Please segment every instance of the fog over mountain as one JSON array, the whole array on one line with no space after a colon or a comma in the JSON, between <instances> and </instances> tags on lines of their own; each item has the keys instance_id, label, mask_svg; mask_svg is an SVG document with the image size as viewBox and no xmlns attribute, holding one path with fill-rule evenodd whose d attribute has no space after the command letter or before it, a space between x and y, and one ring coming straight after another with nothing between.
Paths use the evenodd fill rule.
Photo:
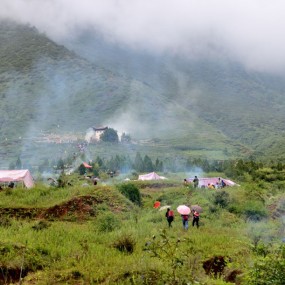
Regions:
<instances>
[{"instance_id":1,"label":"fog over mountain","mask_svg":"<svg viewBox=\"0 0 285 285\"><path fill-rule=\"evenodd\" d=\"M30 23L56 41L61 41L67 38L74 37L87 28L97 34L101 34L106 40L133 48L137 50L146 50L156 53L168 53L174 55L186 56L190 58L214 58L224 56L243 64L248 68L259 71L283 74L285 65L285 55L283 51L285 44L285 39L281 34L285 27L285 19L284 15L285 3L281 0L268 1L262 0L242 0L238 1L232 0L199 1L191 0L181 0L177 1L167 0L144 1L140 0L129 1L125 0L40 0L2 0L0 4L0 18L12 19L22 23Z\"/></svg>"},{"instance_id":2,"label":"fog over mountain","mask_svg":"<svg viewBox=\"0 0 285 285\"><path fill-rule=\"evenodd\" d=\"M1 105L0 133L3 138L0 145L0 159L12 161L18 155L28 160L35 151L34 142L47 133L79 133L83 136L87 128L94 126L110 126L121 132L130 133L134 140L149 141L151 148L154 141L160 147L168 147L186 155L203 155L220 159L253 155L259 156L266 152L279 157L284 145L285 121L284 78L285 56L283 50L285 39L279 35L285 25L282 13L284 5L281 1L236 1L228 0L206 1L169 1L84 0L80 1L68 0L1 0L0 5L0 68L1 75L0 88ZM19 153L14 150L17 144L21 145ZM55 149L56 155L63 153ZM165 152L156 149L156 153ZM40 150L34 157L39 157Z\"/></svg>"}]
</instances>

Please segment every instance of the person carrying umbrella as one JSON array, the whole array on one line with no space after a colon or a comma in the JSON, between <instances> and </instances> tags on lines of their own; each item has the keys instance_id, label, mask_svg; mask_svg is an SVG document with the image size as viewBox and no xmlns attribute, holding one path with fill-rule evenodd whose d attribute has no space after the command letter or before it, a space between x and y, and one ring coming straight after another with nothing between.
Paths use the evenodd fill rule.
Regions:
<instances>
[{"instance_id":1,"label":"person carrying umbrella","mask_svg":"<svg viewBox=\"0 0 285 285\"><path fill-rule=\"evenodd\" d=\"M169 208L167 208L167 211L165 215L167 219L169 227L169 228L172 227L171 223L173 222L174 218L174 212Z\"/></svg>"},{"instance_id":2,"label":"person carrying umbrella","mask_svg":"<svg viewBox=\"0 0 285 285\"><path fill-rule=\"evenodd\" d=\"M189 215L181 215L182 219L183 227L185 230L188 230L188 225Z\"/></svg>"},{"instance_id":3,"label":"person carrying umbrella","mask_svg":"<svg viewBox=\"0 0 285 285\"><path fill-rule=\"evenodd\" d=\"M182 205L178 206L177 210L179 214L180 214L182 218L183 227L186 231L188 229L188 225L189 215L191 211L189 207L185 205Z\"/></svg>"}]
</instances>

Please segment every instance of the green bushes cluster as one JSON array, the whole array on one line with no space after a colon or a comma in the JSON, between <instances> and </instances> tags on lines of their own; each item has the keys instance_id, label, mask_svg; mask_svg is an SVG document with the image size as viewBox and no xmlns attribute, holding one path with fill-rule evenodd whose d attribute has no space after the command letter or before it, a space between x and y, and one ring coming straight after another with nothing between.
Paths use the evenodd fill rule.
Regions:
<instances>
[{"instance_id":1,"label":"green bushes cluster","mask_svg":"<svg viewBox=\"0 0 285 285\"><path fill-rule=\"evenodd\" d=\"M99 231L102 232L111 232L115 230L116 229L120 228L120 220L114 214L110 212L107 212L98 217L97 222Z\"/></svg>"},{"instance_id":2,"label":"green bushes cluster","mask_svg":"<svg viewBox=\"0 0 285 285\"><path fill-rule=\"evenodd\" d=\"M247 285L267 285L271 284L278 285L284 285L285 275L285 244L278 246L278 248L269 250L269 245L266 251L261 251L261 254L257 256L253 266L248 275L247 280Z\"/></svg>"},{"instance_id":3,"label":"green bushes cluster","mask_svg":"<svg viewBox=\"0 0 285 285\"><path fill-rule=\"evenodd\" d=\"M131 183L125 183L123 184L117 186L117 187L119 191L131 201L135 204L139 206L143 205L142 204L142 201L141 194L137 186Z\"/></svg>"}]
</instances>

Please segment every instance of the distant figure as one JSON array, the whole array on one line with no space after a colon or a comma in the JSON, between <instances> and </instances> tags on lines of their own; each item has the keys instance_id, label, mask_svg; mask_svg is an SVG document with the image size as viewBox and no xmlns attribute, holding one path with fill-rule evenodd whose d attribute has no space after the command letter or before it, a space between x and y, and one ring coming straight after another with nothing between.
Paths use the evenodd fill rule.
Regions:
<instances>
[{"instance_id":1,"label":"distant figure","mask_svg":"<svg viewBox=\"0 0 285 285\"><path fill-rule=\"evenodd\" d=\"M189 186L189 183L185 177L184 182L184 186L187 187Z\"/></svg>"},{"instance_id":2,"label":"distant figure","mask_svg":"<svg viewBox=\"0 0 285 285\"><path fill-rule=\"evenodd\" d=\"M181 215L182 219L183 228L186 230L188 230L188 225L189 215Z\"/></svg>"},{"instance_id":3,"label":"distant figure","mask_svg":"<svg viewBox=\"0 0 285 285\"><path fill-rule=\"evenodd\" d=\"M97 180L95 178L93 183L95 187L97 184Z\"/></svg>"},{"instance_id":4,"label":"distant figure","mask_svg":"<svg viewBox=\"0 0 285 285\"><path fill-rule=\"evenodd\" d=\"M195 176L193 180L194 188L197 188L199 184L199 180L197 176Z\"/></svg>"},{"instance_id":5,"label":"distant figure","mask_svg":"<svg viewBox=\"0 0 285 285\"><path fill-rule=\"evenodd\" d=\"M10 188L14 188L15 185L14 182L9 182L8 187Z\"/></svg>"},{"instance_id":6,"label":"distant figure","mask_svg":"<svg viewBox=\"0 0 285 285\"><path fill-rule=\"evenodd\" d=\"M206 186L210 189L215 189L214 185L209 183L208 182L208 186Z\"/></svg>"},{"instance_id":7,"label":"distant figure","mask_svg":"<svg viewBox=\"0 0 285 285\"><path fill-rule=\"evenodd\" d=\"M222 180L221 179L219 176L217 184L219 189L222 188L223 188L224 181Z\"/></svg>"},{"instance_id":8,"label":"distant figure","mask_svg":"<svg viewBox=\"0 0 285 285\"><path fill-rule=\"evenodd\" d=\"M225 180L221 180L221 188L223 188L227 186L225 182L223 181Z\"/></svg>"},{"instance_id":9,"label":"distant figure","mask_svg":"<svg viewBox=\"0 0 285 285\"><path fill-rule=\"evenodd\" d=\"M174 214L173 210L172 210L169 208L168 208L166 213L165 215L167 219L169 227L169 228L173 226L171 224L174 220Z\"/></svg>"},{"instance_id":10,"label":"distant figure","mask_svg":"<svg viewBox=\"0 0 285 285\"><path fill-rule=\"evenodd\" d=\"M200 216L199 212L195 211L193 211L193 219L192 224L193 228L196 223L197 228L199 228L199 214Z\"/></svg>"}]
</instances>

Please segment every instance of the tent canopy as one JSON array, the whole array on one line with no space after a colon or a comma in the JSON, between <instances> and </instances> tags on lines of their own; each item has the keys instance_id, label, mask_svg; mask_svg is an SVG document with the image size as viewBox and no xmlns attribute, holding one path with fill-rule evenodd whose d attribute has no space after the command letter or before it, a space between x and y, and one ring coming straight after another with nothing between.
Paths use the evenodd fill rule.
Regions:
<instances>
[{"instance_id":1,"label":"tent canopy","mask_svg":"<svg viewBox=\"0 0 285 285\"><path fill-rule=\"evenodd\" d=\"M156 173L154 172L152 172L147 174L141 175L140 174L138 180L157 180L166 179L165 177L161 176L160 176Z\"/></svg>"},{"instance_id":2,"label":"tent canopy","mask_svg":"<svg viewBox=\"0 0 285 285\"><path fill-rule=\"evenodd\" d=\"M225 179L221 177L216 177L204 178L199 178L198 176L199 182L198 188L199 187L206 186L207 188L208 184L216 185L217 181L219 184L219 181L223 180L226 184L228 186L237 186L239 185L229 179ZM187 181L192 182L193 182L193 178L188 178ZM220 178L220 180L218 179Z\"/></svg>"},{"instance_id":3,"label":"tent canopy","mask_svg":"<svg viewBox=\"0 0 285 285\"><path fill-rule=\"evenodd\" d=\"M85 162L83 162L83 166L86 168L91 168L93 167Z\"/></svg>"},{"instance_id":4,"label":"tent canopy","mask_svg":"<svg viewBox=\"0 0 285 285\"><path fill-rule=\"evenodd\" d=\"M34 182L31 173L28 171L30 170L0 170L0 182L23 182L26 187L29 188L33 187L34 186Z\"/></svg>"}]
</instances>

